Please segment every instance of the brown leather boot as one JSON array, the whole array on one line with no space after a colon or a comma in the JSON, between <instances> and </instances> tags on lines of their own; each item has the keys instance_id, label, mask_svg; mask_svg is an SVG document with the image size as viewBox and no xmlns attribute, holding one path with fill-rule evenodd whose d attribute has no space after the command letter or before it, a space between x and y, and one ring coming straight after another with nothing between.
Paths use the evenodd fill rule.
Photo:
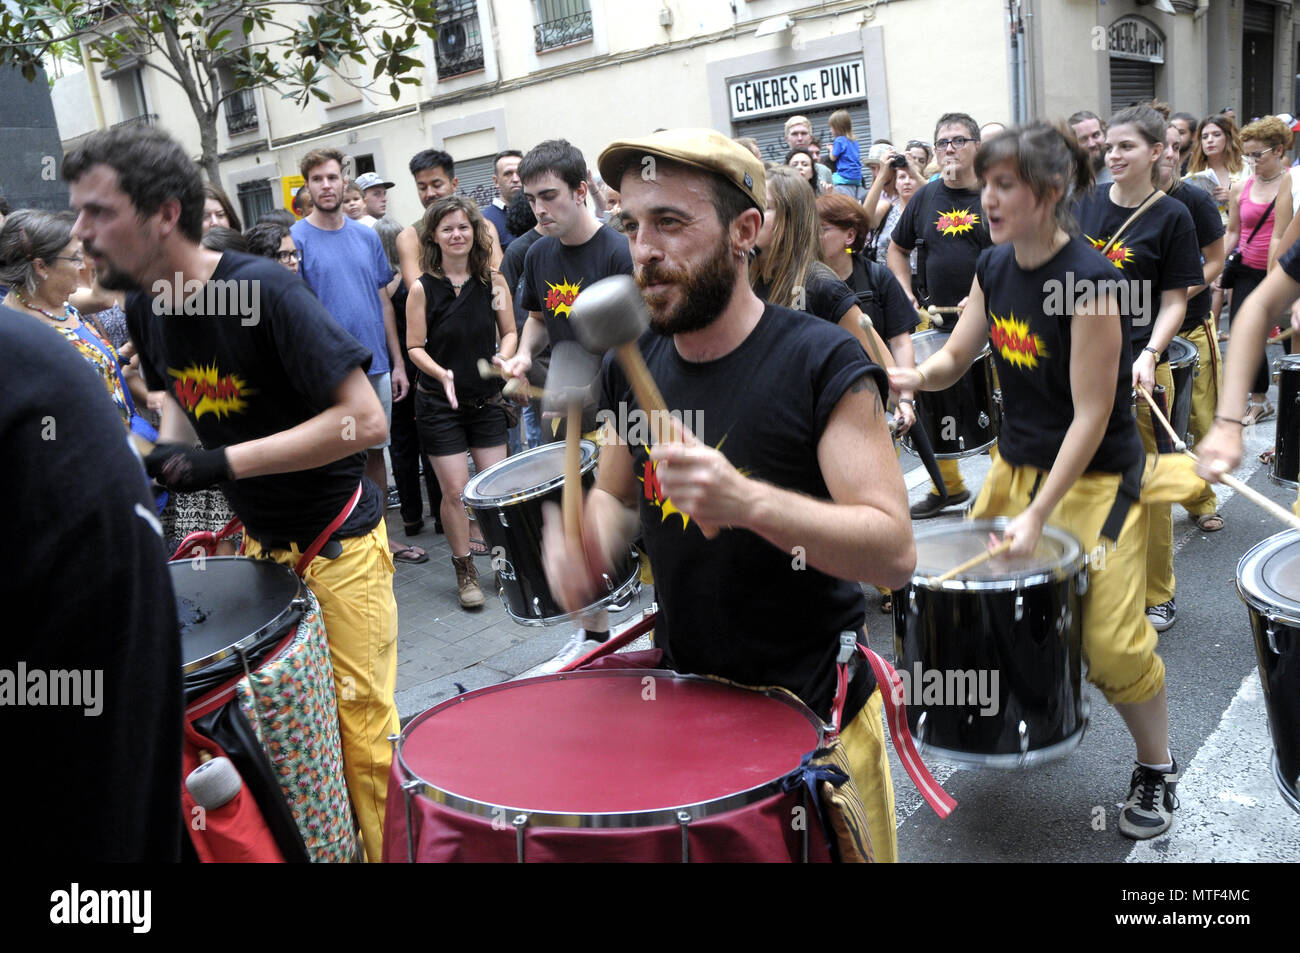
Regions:
<instances>
[{"instance_id":1,"label":"brown leather boot","mask_svg":"<svg viewBox=\"0 0 1300 953\"><path fill-rule=\"evenodd\" d=\"M483 606L485 601L483 593L478 584L477 570L472 555L461 557L452 557L456 573L460 604L465 608L477 608Z\"/></svg>"}]
</instances>

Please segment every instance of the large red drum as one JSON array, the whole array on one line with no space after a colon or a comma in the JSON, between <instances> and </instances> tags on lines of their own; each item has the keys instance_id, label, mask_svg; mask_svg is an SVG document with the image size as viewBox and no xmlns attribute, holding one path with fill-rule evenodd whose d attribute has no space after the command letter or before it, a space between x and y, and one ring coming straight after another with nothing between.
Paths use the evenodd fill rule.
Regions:
<instances>
[{"instance_id":1,"label":"large red drum","mask_svg":"<svg viewBox=\"0 0 1300 953\"><path fill-rule=\"evenodd\" d=\"M803 799L803 786L786 793L782 783L821 742L823 727L814 713L788 693L745 690L707 679L645 668L577 672L511 682L459 695L411 720L397 742L389 789L383 859L392 862L683 862L782 862L829 859L815 814Z\"/></svg>"}]
</instances>

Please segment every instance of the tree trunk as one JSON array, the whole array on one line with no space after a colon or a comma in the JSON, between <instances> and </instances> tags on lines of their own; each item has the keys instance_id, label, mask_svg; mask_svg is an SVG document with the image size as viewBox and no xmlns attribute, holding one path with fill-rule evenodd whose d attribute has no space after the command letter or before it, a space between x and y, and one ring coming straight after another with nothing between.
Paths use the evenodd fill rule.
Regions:
<instances>
[{"instance_id":1,"label":"tree trunk","mask_svg":"<svg viewBox=\"0 0 1300 953\"><path fill-rule=\"evenodd\" d=\"M200 132L200 142L202 151L201 165L209 182L219 187L223 187L221 183L218 151L217 116L213 113L196 114Z\"/></svg>"}]
</instances>

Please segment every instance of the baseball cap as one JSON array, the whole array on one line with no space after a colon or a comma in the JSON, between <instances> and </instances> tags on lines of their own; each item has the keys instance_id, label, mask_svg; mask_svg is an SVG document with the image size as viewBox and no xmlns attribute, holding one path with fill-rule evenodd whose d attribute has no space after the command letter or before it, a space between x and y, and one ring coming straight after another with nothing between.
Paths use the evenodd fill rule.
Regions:
<instances>
[{"instance_id":1,"label":"baseball cap","mask_svg":"<svg viewBox=\"0 0 1300 953\"><path fill-rule=\"evenodd\" d=\"M1286 124L1293 132L1300 131L1300 120L1296 120L1291 114L1284 113L1282 114L1278 114L1276 117Z\"/></svg>"},{"instance_id":2,"label":"baseball cap","mask_svg":"<svg viewBox=\"0 0 1300 953\"><path fill-rule=\"evenodd\" d=\"M395 187L395 183L383 180L376 172L366 172L357 177L354 184L363 192L370 188L377 187L382 187L390 189Z\"/></svg>"},{"instance_id":3,"label":"baseball cap","mask_svg":"<svg viewBox=\"0 0 1300 953\"><path fill-rule=\"evenodd\" d=\"M702 128L682 128L662 131L640 139L615 141L602 151L597 162L598 169L605 182L616 189L621 185L619 177L631 162L639 168L643 156L653 156L678 162L719 176L735 185L761 213L766 207L765 171L762 162L745 147L714 130Z\"/></svg>"}]
</instances>

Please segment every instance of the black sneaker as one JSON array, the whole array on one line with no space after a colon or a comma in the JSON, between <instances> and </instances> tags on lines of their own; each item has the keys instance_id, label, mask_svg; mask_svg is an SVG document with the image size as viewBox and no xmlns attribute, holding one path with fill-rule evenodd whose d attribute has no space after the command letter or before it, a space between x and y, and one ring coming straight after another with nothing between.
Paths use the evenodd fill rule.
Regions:
<instances>
[{"instance_id":1,"label":"black sneaker","mask_svg":"<svg viewBox=\"0 0 1300 953\"><path fill-rule=\"evenodd\" d=\"M1173 812L1180 806L1174 790L1182 775L1174 758L1172 771L1164 772L1136 763L1130 783L1129 795L1120 814L1119 825L1120 832L1129 839L1142 840L1149 839L1165 833L1172 826Z\"/></svg>"},{"instance_id":2,"label":"black sneaker","mask_svg":"<svg viewBox=\"0 0 1300 953\"><path fill-rule=\"evenodd\" d=\"M1171 599L1166 602L1146 608L1146 616L1157 632L1164 632L1173 626L1176 620L1176 610L1175 601Z\"/></svg>"},{"instance_id":3,"label":"black sneaker","mask_svg":"<svg viewBox=\"0 0 1300 953\"><path fill-rule=\"evenodd\" d=\"M944 498L932 493L928 495L922 500L910 507L910 514L912 519L926 519L939 515L945 508L962 504L970 499L969 491L964 490Z\"/></svg>"},{"instance_id":4,"label":"black sneaker","mask_svg":"<svg viewBox=\"0 0 1300 953\"><path fill-rule=\"evenodd\" d=\"M400 497L396 487L391 486L387 489L386 498L386 509L395 509L400 507Z\"/></svg>"}]
</instances>

